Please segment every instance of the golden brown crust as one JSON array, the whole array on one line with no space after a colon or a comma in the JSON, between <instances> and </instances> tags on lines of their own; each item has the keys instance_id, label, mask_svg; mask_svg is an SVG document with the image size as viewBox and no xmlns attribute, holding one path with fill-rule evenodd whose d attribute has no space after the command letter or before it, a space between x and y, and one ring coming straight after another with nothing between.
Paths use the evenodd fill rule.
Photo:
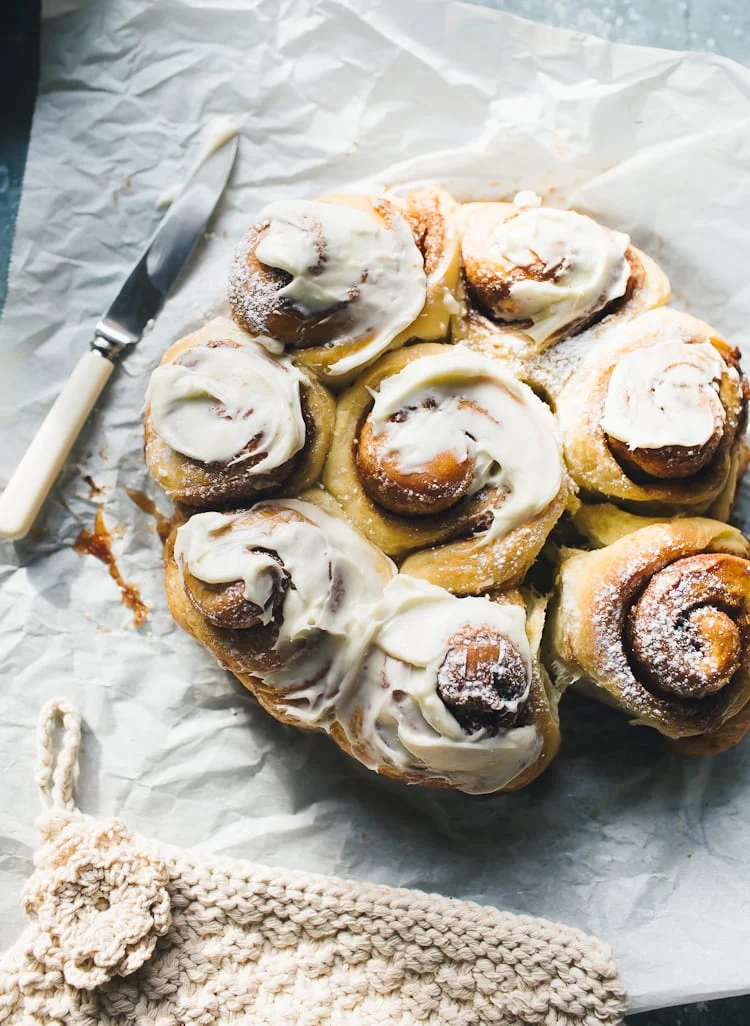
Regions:
<instances>
[{"instance_id":1,"label":"golden brown crust","mask_svg":"<svg viewBox=\"0 0 750 1026\"><path fill-rule=\"evenodd\" d=\"M290 495L310 487L318 481L330 446L335 416L335 402L327 389L314 377L310 376L303 381L300 391L301 404L306 436L303 448L284 464L267 473L254 473L254 467L262 457L262 452L241 462L205 464L175 451L156 433L148 404L144 416L145 457L150 474L174 502L195 509L210 509L242 504L281 493ZM159 365L170 363L179 354L191 348L211 342L220 342L237 345L250 341L251 337L226 318L217 318L171 345L163 355Z\"/></svg>"},{"instance_id":2,"label":"golden brown crust","mask_svg":"<svg viewBox=\"0 0 750 1026\"><path fill-rule=\"evenodd\" d=\"M625 625L625 637L634 670L653 692L684 699L701 699L717 693L729 685L741 666L742 652L750 643L750 632L744 614L749 563L740 557L724 553L701 553L679 559L655 574L629 608ZM681 645L676 646L671 632L679 633ZM656 629L657 625L672 628L667 632Z\"/></svg>"},{"instance_id":3,"label":"golden brown crust","mask_svg":"<svg viewBox=\"0 0 750 1026\"><path fill-rule=\"evenodd\" d=\"M676 739L670 739L668 743L671 750L682 756L690 758L703 758L710 757L723 753L738 744L747 734L750 730L750 702L740 712L713 731L698 735Z\"/></svg>"},{"instance_id":4,"label":"golden brown crust","mask_svg":"<svg viewBox=\"0 0 750 1026\"><path fill-rule=\"evenodd\" d=\"M384 436L373 433L372 418L368 415L361 427L355 453L355 464L363 488L374 503L393 513L416 516L440 513L454 505L466 494L472 481L473 467L470 460L459 460L453 451L440 452L420 471L407 473L402 471L396 457L389 452Z\"/></svg>"},{"instance_id":5,"label":"golden brown crust","mask_svg":"<svg viewBox=\"0 0 750 1026\"><path fill-rule=\"evenodd\" d=\"M747 414L743 380L735 371L735 351L705 322L670 309L653 310L592 350L557 398L556 409L567 467L583 498L617 503L636 512L667 515L677 513L704 514L727 520L746 458L744 438ZM691 453L674 453L663 450L643 450L644 459L638 459L639 449L623 458L622 448L601 427L610 379L620 359L627 355L659 345L671 338L699 343L709 340L728 367L718 389L725 416L724 426L708 444ZM641 464L640 468L628 466L633 461Z\"/></svg>"},{"instance_id":6,"label":"golden brown crust","mask_svg":"<svg viewBox=\"0 0 750 1026\"><path fill-rule=\"evenodd\" d=\"M631 479L636 481L640 478L668 480L692 477L698 473L710 462L716 451L723 435L722 431L716 429L709 440L703 444L694 446L670 445L655 449L640 447L631 448L625 443L613 436L606 434L607 443L614 457Z\"/></svg>"},{"instance_id":7,"label":"golden brown crust","mask_svg":"<svg viewBox=\"0 0 750 1026\"><path fill-rule=\"evenodd\" d=\"M490 541L481 533L489 526L492 510L503 499L497 492L488 490L461 498L458 490L445 497L454 499L449 512L425 514L421 505L419 515L391 511L377 501L384 490L358 459L360 433L372 406L372 393L386 378L398 373L415 360L444 352L447 346L433 343L421 343L387 355L365 373L339 398L333 444L323 472L323 483L339 501L352 522L360 528L373 543L395 559L407 557L402 568L406 573L445 587L456 594L478 594L498 585L520 582L568 503L569 495L568 483L564 480L558 493L545 510L499 539ZM430 492L429 481L424 484L423 493Z\"/></svg>"},{"instance_id":8,"label":"golden brown crust","mask_svg":"<svg viewBox=\"0 0 750 1026\"><path fill-rule=\"evenodd\" d=\"M193 576L187 567L183 567L183 582L186 593L197 611L214 626L238 630L255 628L261 624L262 611L260 607L244 598L244 583L239 580L224 584L214 584L205 582Z\"/></svg>"},{"instance_id":9,"label":"golden brown crust","mask_svg":"<svg viewBox=\"0 0 750 1026\"><path fill-rule=\"evenodd\" d=\"M640 722L654 727L670 738L678 738L715 731L742 710L750 698L750 635L747 616L750 609L750 544L735 528L702 517L649 523L632 531L637 517L627 518L627 533L599 550L588 552L564 550L547 635L548 656L561 689L572 683L582 685L587 693L616 705ZM615 520L603 509L607 523L601 534L610 535ZM597 509L589 511L588 521L596 520Z\"/></svg>"},{"instance_id":10,"label":"golden brown crust","mask_svg":"<svg viewBox=\"0 0 750 1026\"><path fill-rule=\"evenodd\" d=\"M412 230L417 245L423 257L427 283L427 293L423 310L409 330L411 338L424 341L437 341L447 339L450 333L451 319L457 308L457 295L461 265L460 241L455 219L458 204L445 190L427 187L409 191L402 197L392 197Z\"/></svg>"},{"instance_id":11,"label":"golden brown crust","mask_svg":"<svg viewBox=\"0 0 750 1026\"><path fill-rule=\"evenodd\" d=\"M573 515L572 520L575 529L585 540L585 548L602 548L615 542L624 536L651 524L669 524L670 518L663 516L649 517L633 514L609 503L593 504L581 503Z\"/></svg>"},{"instance_id":12,"label":"golden brown crust","mask_svg":"<svg viewBox=\"0 0 750 1026\"><path fill-rule=\"evenodd\" d=\"M504 537L488 544L480 535L412 553L403 562L401 568L404 573L446 587L455 594L481 594L493 587L521 583L529 569L541 551L552 529L573 498L565 481L556 497L541 513L510 531Z\"/></svg>"}]
</instances>

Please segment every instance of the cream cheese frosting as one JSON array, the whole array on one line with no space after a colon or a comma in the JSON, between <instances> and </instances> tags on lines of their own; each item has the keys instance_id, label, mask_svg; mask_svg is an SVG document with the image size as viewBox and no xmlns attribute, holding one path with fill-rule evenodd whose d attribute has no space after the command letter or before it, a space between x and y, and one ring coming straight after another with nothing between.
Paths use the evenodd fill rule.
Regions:
<instances>
[{"instance_id":1,"label":"cream cheese frosting","mask_svg":"<svg viewBox=\"0 0 750 1026\"><path fill-rule=\"evenodd\" d=\"M293 690L294 714L312 725L326 725L338 688L356 672L375 622L370 614L381 598L386 579L396 571L390 562L344 521L312 503L299 500L276 500L257 504L254 508L281 515L247 519L247 512L226 513L210 512L196 514L178 529L174 551L178 566L203 582L213 584L244 582L244 598L260 608L263 623L278 622L277 650L286 664L282 670L262 675L266 685ZM279 615L278 608L280 575L286 578ZM295 518L284 517L284 511L293 511Z\"/></svg>"},{"instance_id":2,"label":"cream cheese frosting","mask_svg":"<svg viewBox=\"0 0 750 1026\"><path fill-rule=\"evenodd\" d=\"M707 443L715 433L723 429L726 417L719 391L722 378L730 370L710 341L691 344L682 341L664 341L648 348L627 353L620 357L612 373L608 386L601 426L606 434L626 444L631 448L657 449L670 446L699 447Z\"/></svg>"},{"instance_id":3,"label":"cream cheese frosting","mask_svg":"<svg viewBox=\"0 0 750 1026\"><path fill-rule=\"evenodd\" d=\"M262 345L249 340L245 342L227 341L206 342L179 352L173 360L155 369L149 383L147 398L155 431L175 451L203 463L236 463L261 454L253 469L257 473L266 473L284 464L304 447L306 435L300 392L305 376L288 360L270 355Z\"/></svg>"},{"instance_id":4,"label":"cream cheese frosting","mask_svg":"<svg viewBox=\"0 0 750 1026\"><path fill-rule=\"evenodd\" d=\"M423 261L408 224L394 212L390 227L363 210L342 203L301 200L276 201L261 211L259 222L269 224L266 233L256 247L256 257L264 264L287 272L292 279L279 290L279 295L304 314L317 314L349 304L349 328L343 336L330 340L332 344L363 342L358 352L341 358L331 368L333 374L343 374L369 361L387 348L396 336L411 324L422 310L426 294L426 280Z\"/></svg>"},{"instance_id":5,"label":"cream cheese frosting","mask_svg":"<svg viewBox=\"0 0 750 1026\"><path fill-rule=\"evenodd\" d=\"M586 216L575 212L531 205L528 192L517 195L519 213L503 222L489 238L489 255L498 275L511 277L520 271L523 277L509 282L507 298L501 301L495 310L496 315L507 321L530 321L530 326L524 329L537 343L543 342L570 325L585 321L626 292L630 275L630 266L625 254L629 244L628 235L607 229Z\"/></svg>"},{"instance_id":6,"label":"cream cheese frosting","mask_svg":"<svg viewBox=\"0 0 750 1026\"><path fill-rule=\"evenodd\" d=\"M385 439L384 452L396 460L402 474L421 472L442 452L453 452L457 462L473 461L474 469L468 495L488 487L505 492L496 510L488 536L495 540L542 511L558 495L564 475L555 423L549 408L524 384L520 382L497 361L457 345L444 352L414 360L396 374L384 379L375 395L370 418L376 440Z\"/></svg>"},{"instance_id":7,"label":"cream cheese frosting","mask_svg":"<svg viewBox=\"0 0 750 1026\"><path fill-rule=\"evenodd\" d=\"M542 200L540 196L531 190L521 190L515 194L512 204L520 209L534 209L542 206Z\"/></svg>"},{"instance_id":8,"label":"cream cheese frosting","mask_svg":"<svg viewBox=\"0 0 750 1026\"><path fill-rule=\"evenodd\" d=\"M530 693L533 669L524 607L499 603L484 597L457 598L444 589L401 573L345 522L307 501L277 500L258 504L254 509L278 513L279 517L248 518L248 511L197 513L178 529L174 552L179 569L208 584L243 583L244 598L259 608L261 621L279 627L275 647L284 668L262 674L264 686L277 689L276 701L300 722L329 730L335 722L353 745L358 758L373 769L388 765L404 775L418 774L433 780L448 780L468 793L488 793L506 785L538 758L544 741L535 725L465 728L458 721L438 693L439 672L452 650L453 639L474 628L500 637L511 647L525 674L525 685L502 700L501 715L521 713Z\"/></svg>"},{"instance_id":9,"label":"cream cheese frosting","mask_svg":"<svg viewBox=\"0 0 750 1026\"><path fill-rule=\"evenodd\" d=\"M467 733L438 696L438 671L448 651L449 639L466 627L490 628L505 637L520 654L527 668L527 691L508 704L512 713L529 695L533 662L525 627L525 610L519 606L496 603L485 597L455 597L444 589L400 573L386 587L379 615L381 623L355 685L343 691L337 706L337 717L361 759L374 768L390 766L403 775L418 773L435 780L447 779L468 793L487 793L503 787L537 759L542 749L541 735L533 724L499 730L494 734L484 727Z\"/></svg>"},{"instance_id":10,"label":"cream cheese frosting","mask_svg":"<svg viewBox=\"0 0 750 1026\"><path fill-rule=\"evenodd\" d=\"M232 115L225 114L213 116L205 126L201 134L199 155L187 181L208 158L227 141L237 135L239 131L239 125L237 121ZM175 183L163 190L156 200L157 209L163 209L172 205L181 194L185 186L185 180Z\"/></svg>"}]
</instances>

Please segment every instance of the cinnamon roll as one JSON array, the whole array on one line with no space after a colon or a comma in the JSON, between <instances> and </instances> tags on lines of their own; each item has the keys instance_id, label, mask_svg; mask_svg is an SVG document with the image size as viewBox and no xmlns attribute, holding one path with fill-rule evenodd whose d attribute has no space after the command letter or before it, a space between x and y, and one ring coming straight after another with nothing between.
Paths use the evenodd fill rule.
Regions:
<instances>
[{"instance_id":1,"label":"cinnamon roll","mask_svg":"<svg viewBox=\"0 0 750 1026\"><path fill-rule=\"evenodd\" d=\"M537 657L545 610L540 600L530 600L529 610L517 590L491 596L458 598L433 585L399 574L384 590L382 624L372 642L355 685L341 691L331 732L342 748L373 770L412 783L449 787L476 794L518 789L533 780L552 759L560 742L555 694Z\"/></svg>"},{"instance_id":2,"label":"cinnamon roll","mask_svg":"<svg viewBox=\"0 0 750 1026\"><path fill-rule=\"evenodd\" d=\"M397 347L412 337L414 324L425 306L428 290L424 259L408 223L391 200L357 195L335 195L317 201L297 200L278 201L264 208L239 245L230 273L229 300L233 317L240 326L252 333L267 335L298 354L300 364L329 379L345 382L388 349Z\"/></svg>"},{"instance_id":3,"label":"cinnamon roll","mask_svg":"<svg viewBox=\"0 0 750 1026\"><path fill-rule=\"evenodd\" d=\"M332 447L322 476L351 519L385 553L403 559L403 572L441 585L458 594L479 593L504 583L521 581L565 507L569 493L553 418L546 406L497 361L458 346L423 343L385 356L340 397Z\"/></svg>"},{"instance_id":4,"label":"cinnamon roll","mask_svg":"<svg viewBox=\"0 0 750 1026\"><path fill-rule=\"evenodd\" d=\"M297 500L267 500L242 511L196 513L172 532L165 549L166 589L170 609L177 622L198 640L257 697L276 718L304 727L326 727L341 686L357 672L373 621L372 613L395 570L392 563L343 520L335 503L319 488Z\"/></svg>"},{"instance_id":5,"label":"cinnamon roll","mask_svg":"<svg viewBox=\"0 0 750 1026\"><path fill-rule=\"evenodd\" d=\"M564 550L546 639L550 655L548 664L561 690L572 683L597 699L616 705L639 723L653 727L669 738L713 737L743 711L750 698L750 543L733 527L702 517L638 523L639 518L605 507L590 507L578 523L591 539L610 542L595 551ZM618 530L627 532L614 540Z\"/></svg>"},{"instance_id":6,"label":"cinnamon roll","mask_svg":"<svg viewBox=\"0 0 750 1026\"><path fill-rule=\"evenodd\" d=\"M747 385L739 371L739 355L710 326L688 315L667 308L652 311L620 327L588 355L560 393L556 406L567 466L582 495L656 513L706 513L719 519L729 518L739 478L746 467Z\"/></svg>"},{"instance_id":7,"label":"cinnamon roll","mask_svg":"<svg viewBox=\"0 0 750 1026\"><path fill-rule=\"evenodd\" d=\"M465 315L456 325L456 334L478 348L490 349L524 364L562 340L606 322L607 326L669 300L669 283L654 262L631 244L627 235L606 228L589 217L575 212L542 206L539 197L525 191L517 195L513 203L469 203L460 208L457 215L461 240L467 306Z\"/></svg>"},{"instance_id":8,"label":"cinnamon roll","mask_svg":"<svg viewBox=\"0 0 750 1026\"><path fill-rule=\"evenodd\" d=\"M409 191L402 197L391 196L409 225L423 259L426 278L426 297L423 309L409 330L411 338L424 341L442 341L450 336L452 318L460 312L457 296L461 266L460 242L456 222L457 203L445 190L433 188L422 188Z\"/></svg>"},{"instance_id":9,"label":"cinnamon roll","mask_svg":"<svg viewBox=\"0 0 750 1026\"><path fill-rule=\"evenodd\" d=\"M330 444L335 408L327 388L295 366L290 359L269 353L260 340L250 337L225 318L217 318L170 347L149 381L145 418L145 456L150 473L173 501L197 508L238 504L282 490L292 493L312 485L318 478Z\"/></svg>"}]
</instances>

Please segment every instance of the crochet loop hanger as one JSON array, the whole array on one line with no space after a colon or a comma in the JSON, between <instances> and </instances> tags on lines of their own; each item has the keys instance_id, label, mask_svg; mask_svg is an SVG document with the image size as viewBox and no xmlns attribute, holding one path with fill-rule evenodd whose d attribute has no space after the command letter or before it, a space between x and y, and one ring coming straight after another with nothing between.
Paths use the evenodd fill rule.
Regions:
<instances>
[{"instance_id":1,"label":"crochet loop hanger","mask_svg":"<svg viewBox=\"0 0 750 1026\"><path fill-rule=\"evenodd\" d=\"M0 1018L5 1026L122 1026L214 1026L226 1022L257 1026L493 1026L618 1026L627 1004L609 946L571 927L437 895L345 880L186 851L132 833L118 819L96 819L77 810L73 795L81 738L81 718L70 700L56 699L43 706L38 725L36 778L43 808L41 820L43 843L23 895L29 925L18 943L0 959Z\"/></svg>"},{"instance_id":2,"label":"crochet loop hanger","mask_svg":"<svg viewBox=\"0 0 750 1026\"><path fill-rule=\"evenodd\" d=\"M81 742L81 716L69 699L57 698L49 701L41 708L37 728L37 755L36 780L43 810L54 809L76 810L73 794L73 790L78 768L78 759ZM59 727L62 731L56 753L54 746Z\"/></svg>"}]
</instances>

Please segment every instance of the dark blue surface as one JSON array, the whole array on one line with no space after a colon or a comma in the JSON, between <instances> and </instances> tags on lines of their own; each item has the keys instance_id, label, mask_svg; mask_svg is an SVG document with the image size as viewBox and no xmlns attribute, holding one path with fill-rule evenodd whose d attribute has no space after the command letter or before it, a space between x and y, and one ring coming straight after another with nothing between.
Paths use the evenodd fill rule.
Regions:
<instances>
[{"instance_id":1,"label":"dark blue surface","mask_svg":"<svg viewBox=\"0 0 750 1026\"><path fill-rule=\"evenodd\" d=\"M8 265L25 164L38 75L40 10L38 0L3 0L2 33L0 37L0 189L0 311L5 301ZM625 41L650 42L677 47L695 45L699 40L655 36L653 22L644 23L616 12L645 8L643 3L623 4L622 0L614 0L609 9L595 1L580 2L565 0L556 7L545 2L537 11L536 0L488 0L487 4L571 27L596 29L600 34ZM750 997L700 1004L628 1017L629 1026L750 1026ZM687 35L690 31L691 10L695 8L707 15L712 7L721 7L724 12L716 21L737 44L748 47L746 34L735 35L736 26L745 22L744 0L714 4L711 0L700 3L669 4L678 26ZM604 31L599 23L607 9L612 13L610 31ZM636 30L647 31L647 38L630 38ZM582 24L587 11L598 22ZM654 21L666 24L661 16ZM556 13L566 15L560 21ZM715 956L706 952L707 959Z\"/></svg>"},{"instance_id":2,"label":"dark blue surface","mask_svg":"<svg viewBox=\"0 0 750 1026\"><path fill-rule=\"evenodd\" d=\"M5 0L0 41L0 182L0 311L4 304L7 286L7 273L25 164L39 68L39 0Z\"/></svg>"},{"instance_id":3,"label":"dark blue surface","mask_svg":"<svg viewBox=\"0 0 750 1026\"><path fill-rule=\"evenodd\" d=\"M646 1013L628 1017L627 1022L628 1026L750 1026L750 998L736 998ZM712 957L709 952L706 957Z\"/></svg>"}]
</instances>

